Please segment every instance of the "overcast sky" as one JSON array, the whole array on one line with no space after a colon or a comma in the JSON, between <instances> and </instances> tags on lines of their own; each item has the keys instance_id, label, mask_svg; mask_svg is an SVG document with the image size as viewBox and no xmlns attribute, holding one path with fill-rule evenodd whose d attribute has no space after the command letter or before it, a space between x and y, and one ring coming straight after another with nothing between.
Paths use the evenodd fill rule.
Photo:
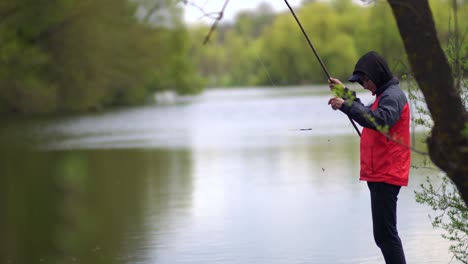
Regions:
<instances>
[{"instance_id":1,"label":"overcast sky","mask_svg":"<svg viewBox=\"0 0 468 264\"><path fill-rule=\"evenodd\" d=\"M272 6L275 11L288 10L284 0L230 0L227 6L223 17L223 21L232 21L236 13L243 10L251 10L256 8L260 3L264 2L268 2ZM185 7L185 12L184 17L186 22L190 23L199 22L203 22L212 23L214 19L203 18L199 19L204 15L198 8L188 4ZM189 0L190 3L194 3L197 7L202 7L204 11L208 13L213 12L220 12L225 1L223 0ZM299 6L302 0L288 0L289 4L294 8Z\"/></svg>"}]
</instances>

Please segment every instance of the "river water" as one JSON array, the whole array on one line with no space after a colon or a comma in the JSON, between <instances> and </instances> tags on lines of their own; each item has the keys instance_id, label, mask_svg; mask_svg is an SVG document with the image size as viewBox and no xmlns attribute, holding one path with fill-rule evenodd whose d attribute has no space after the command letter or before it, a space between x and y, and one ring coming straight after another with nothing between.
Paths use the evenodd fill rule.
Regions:
<instances>
[{"instance_id":1,"label":"river water","mask_svg":"<svg viewBox=\"0 0 468 264\"><path fill-rule=\"evenodd\" d=\"M178 98L172 102L133 108L120 109L97 114L3 121L1 132L0 164L2 169L0 192L0 263L145 263L169 264L190 263L208 264L219 263L258 264L329 263L384 263L380 253L373 241L371 224L370 201L367 185L359 180L359 138L343 113L332 111L327 104L329 96L324 86L278 88L211 89L198 96ZM399 198L398 224L408 263L448 263L451 259L448 242L441 238L441 232L432 228L427 214L433 214L429 207L415 203L414 193L429 175L436 186L441 175L425 169L412 169L409 186L401 189ZM413 165L420 164L422 158L413 153ZM370 103L371 97L363 92L363 100Z\"/></svg>"}]
</instances>

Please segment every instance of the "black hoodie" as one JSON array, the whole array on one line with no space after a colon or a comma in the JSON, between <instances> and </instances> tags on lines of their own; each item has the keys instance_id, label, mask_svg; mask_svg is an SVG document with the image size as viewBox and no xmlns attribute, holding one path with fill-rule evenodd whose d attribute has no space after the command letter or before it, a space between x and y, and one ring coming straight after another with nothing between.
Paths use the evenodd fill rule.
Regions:
<instances>
[{"instance_id":1,"label":"black hoodie","mask_svg":"<svg viewBox=\"0 0 468 264\"><path fill-rule=\"evenodd\" d=\"M358 61L355 66L353 73L353 75L359 73L363 73L379 88L385 84L394 77L383 57L373 51L371 51L362 56ZM377 95L380 94L376 92Z\"/></svg>"},{"instance_id":2,"label":"black hoodie","mask_svg":"<svg viewBox=\"0 0 468 264\"><path fill-rule=\"evenodd\" d=\"M359 98L349 99L345 98L345 102L339 109L364 127L377 130L377 126L386 126L391 127L399 120L403 108L407 102L406 96L399 86L399 82L397 78L393 77L392 73L384 59L380 55L375 52L371 51L361 57L356 64L353 74L364 73L369 79L373 81L377 88L376 93L379 101L377 109L372 110L370 106L366 106L361 102Z\"/></svg>"}]
</instances>

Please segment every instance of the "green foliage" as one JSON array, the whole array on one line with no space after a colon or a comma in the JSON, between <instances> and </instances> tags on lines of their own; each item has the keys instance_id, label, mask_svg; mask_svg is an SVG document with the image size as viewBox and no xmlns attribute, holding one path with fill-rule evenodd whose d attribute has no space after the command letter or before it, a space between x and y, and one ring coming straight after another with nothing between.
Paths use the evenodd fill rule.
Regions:
<instances>
[{"instance_id":1,"label":"green foliage","mask_svg":"<svg viewBox=\"0 0 468 264\"><path fill-rule=\"evenodd\" d=\"M337 84L333 85L332 93L333 92L335 96L343 98L345 98L346 94L345 88L346 89L343 85L339 84Z\"/></svg>"},{"instance_id":2,"label":"green foliage","mask_svg":"<svg viewBox=\"0 0 468 264\"><path fill-rule=\"evenodd\" d=\"M335 96L340 97L346 100L348 102L346 103L352 104L352 102L356 99L355 92L347 88L340 84L335 84L332 91Z\"/></svg>"},{"instance_id":3,"label":"green foliage","mask_svg":"<svg viewBox=\"0 0 468 264\"><path fill-rule=\"evenodd\" d=\"M211 42L207 46L198 45L209 31L209 25L203 26L199 25L190 29L192 42L191 55L194 59L200 74L206 79L209 86L292 85L323 83L327 80L324 73L307 43L299 27L289 11L274 14L266 3L263 7L251 12L243 12L237 16L233 23L222 23ZM395 67L396 63L406 62L406 54L390 6L384 1L377 1L365 6L355 4L352 0L335 0L331 1L303 1L301 6L294 10L331 75L344 80L349 76L359 56L370 50L374 50L386 57L396 76L406 72ZM449 28L446 23L450 17L450 8L449 1L439 0L431 0L440 40L445 43L449 38ZM468 27L468 4L460 6L459 14L460 28Z\"/></svg>"},{"instance_id":4,"label":"green foliage","mask_svg":"<svg viewBox=\"0 0 468 264\"><path fill-rule=\"evenodd\" d=\"M426 184L421 184L422 191L419 192L415 192L417 202L420 203L429 205L436 213L435 217L430 217L434 227L445 229L446 233L441 235L446 239L452 242L452 243L449 249L454 255L454 257L463 263L468 263L468 208L460 196L454 185L449 179L448 177L444 176L442 182L438 188L435 189L428 177Z\"/></svg>"},{"instance_id":5,"label":"green foliage","mask_svg":"<svg viewBox=\"0 0 468 264\"><path fill-rule=\"evenodd\" d=\"M41 0L4 0L0 5L0 112L43 113L97 110L111 106L143 103L148 96L159 90L174 90L181 93L197 92L201 86L201 81L196 77L192 62L186 59L189 47L187 43L188 33L182 26L180 8L166 1L132 0L59 0L55 1ZM150 4L157 5L143 19L137 10L150 10ZM164 17L171 17L167 21L157 16L158 11L169 13Z\"/></svg>"}]
</instances>

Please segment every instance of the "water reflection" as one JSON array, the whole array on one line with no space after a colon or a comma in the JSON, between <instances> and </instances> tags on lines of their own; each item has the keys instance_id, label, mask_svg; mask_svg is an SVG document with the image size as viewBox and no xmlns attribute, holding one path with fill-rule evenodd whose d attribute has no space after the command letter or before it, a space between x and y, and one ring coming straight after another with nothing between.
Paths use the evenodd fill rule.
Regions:
<instances>
[{"instance_id":1,"label":"water reflection","mask_svg":"<svg viewBox=\"0 0 468 264\"><path fill-rule=\"evenodd\" d=\"M0 263L134 263L141 259L140 249L145 248L150 240L154 240L155 226L166 230L170 229L173 221L170 216L172 210L179 207L189 208L192 185L190 174L191 159L188 151L95 150L94 151L16 152L1 153L2 183L0 187L2 211L0 258ZM149 226L146 220L149 211L154 221Z\"/></svg>"},{"instance_id":2,"label":"water reflection","mask_svg":"<svg viewBox=\"0 0 468 264\"><path fill-rule=\"evenodd\" d=\"M310 93L306 88L291 89L213 91L198 97L184 99L177 104L123 109L95 115L5 122L0 129L0 166L2 170L0 183L0 263L156 263L160 264L195 263L321 263L382 263L383 259L372 239L369 195L366 184L358 182L359 166L358 138L346 117L330 110L326 104L327 95ZM399 208L399 228L409 263L449 263L448 245L431 226L427 216L429 209L415 203L413 192L424 181L428 171L412 170L409 187L401 190ZM311 127L311 131L297 131L289 129Z\"/></svg>"},{"instance_id":3,"label":"water reflection","mask_svg":"<svg viewBox=\"0 0 468 264\"><path fill-rule=\"evenodd\" d=\"M48 149L131 148L190 148L194 149L205 148L261 148L273 146L287 146L309 144L313 135L343 135L355 132L345 115L330 110L327 104L328 98L325 87L314 88L303 87L289 90L285 89L211 90L205 94L180 104L160 106L137 107L132 109L120 110L101 114L51 120L39 129L38 136L45 136L42 147ZM311 131L299 132L294 129L311 128ZM363 94L365 98L370 97Z\"/></svg>"}]
</instances>

